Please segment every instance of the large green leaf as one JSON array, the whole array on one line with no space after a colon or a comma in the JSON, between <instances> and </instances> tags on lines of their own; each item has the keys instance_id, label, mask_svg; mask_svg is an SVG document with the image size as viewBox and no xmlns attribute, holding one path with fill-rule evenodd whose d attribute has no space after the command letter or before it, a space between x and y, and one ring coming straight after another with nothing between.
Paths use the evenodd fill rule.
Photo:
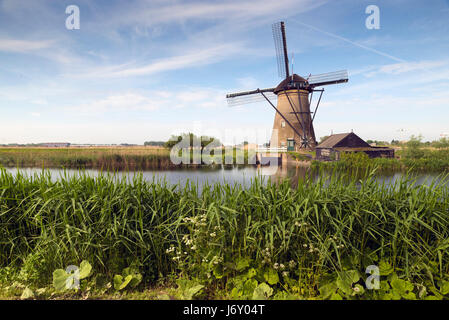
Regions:
<instances>
[{"instance_id":1,"label":"large green leaf","mask_svg":"<svg viewBox=\"0 0 449 320\"><path fill-rule=\"evenodd\" d=\"M66 285L67 277L68 279L69 275L65 270L61 269L56 269L53 273L53 286L55 287L56 291L63 291L67 288Z\"/></svg>"},{"instance_id":2,"label":"large green leaf","mask_svg":"<svg viewBox=\"0 0 449 320\"><path fill-rule=\"evenodd\" d=\"M332 293L331 297L330 295L330 300L343 300L343 298L337 293Z\"/></svg>"},{"instance_id":3,"label":"large green leaf","mask_svg":"<svg viewBox=\"0 0 449 320\"><path fill-rule=\"evenodd\" d=\"M125 277L131 276L132 278L130 282L129 281L129 286L134 288L135 287L140 283L143 277L142 276L138 271L139 270L130 267L123 269L122 275Z\"/></svg>"},{"instance_id":4,"label":"large green leaf","mask_svg":"<svg viewBox=\"0 0 449 320\"><path fill-rule=\"evenodd\" d=\"M255 300L265 300L269 298L273 293L273 289L268 285L266 283L262 283L258 285L254 291L252 299Z\"/></svg>"},{"instance_id":5,"label":"large green leaf","mask_svg":"<svg viewBox=\"0 0 449 320\"><path fill-rule=\"evenodd\" d=\"M192 300L193 297L201 291L204 287L204 286L199 284L188 288L187 288L183 294L184 298L188 300Z\"/></svg>"},{"instance_id":6,"label":"large green leaf","mask_svg":"<svg viewBox=\"0 0 449 320\"><path fill-rule=\"evenodd\" d=\"M267 269L264 274L264 278L270 285L274 285L278 283L279 281L279 279L278 272L272 269Z\"/></svg>"},{"instance_id":7,"label":"large green leaf","mask_svg":"<svg viewBox=\"0 0 449 320\"><path fill-rule=\"evenodd\" d=\"M119 290L120 287L123 282L123 276L121 275L115 275L113 279L113 281L114 289Z\"/></svg>"},{"instance_id":8,"label":"large green leaf","mask_svg":"<svg viewBox=\"0 0 449 320\"><path fill-rule=\"evenodd\" d=\"M236 287L234 287L231 291L231 296L233 299L237 299L241 297L242 295L242 291L240 290Z\"/></svg>"},{"instance_id":9,"label":"large green leaf","mask_svg":"<svg viewBox=\"0 0 449 320\"><path fill-rule=\"evenodd\" d=\"M348 270L341 273L341 277L343 280L351 285L354 283L358 282L360 279L360 275L358 271L356 270Z\"/></svg>"},{"instance_id":10,"label":"large green leaf","mask_svg":"<svg viewBox=\"0 0 449 320\"><path fill-rule=\"evenodd\" d=\"M327 299L332 296L331 295L335 293L337 289L337 284L334 282L330 282L326 284L319 287L319 291L323 299Z\"/></svg>"},{"instance_id":11,"label":"large green leaf","mask_svg":"<svg viewBox=\"0 0 449 320\"><path fill-rule=\"evenodd\" d=\"M440 283L440 291L442 295L445 295L449 293L449 281L444 281L443 279Z\"/></svg>"},{"instance_id":12,"label":"large green leaf","mask_svg":"<svg viewBox=\"0 0 449 320\"><path fill-rule=\"evenodd\" d=\"M249 296L253 293L256 288L258 284L257 280L253 279L249 279L244 283L243 288L243 295L248 296Z\"/></svg>"},{"instance_id":13,"label":"large green leaf","mask_svg":"<svg viewBox=\"0 0 449 320\"><path fill-rule=\"evenodd\" d=\"M343 292L348 295L352 295L353 293L353 284L359 281L360 279L360 275L358 271L356 270L349 270L339 273L336 283L339 289Z\"/></svg>"},{"instance_id":14,"label":"large green leaf","mask_svg":"<svg viewBox=\"0 0 449 320\"><path fill-rule=\"evenodd\" d=\"M393 289L393 291L400 295L402 298L407 299L416 299L416 295L412 292L414 288L413 284L408 281L402 279L396 278L391 281L391 285Z\"/></svg>"},{"instance_id":15,"label":"large green leaf","mask_svg":"<svg viewBox=\"0 0 449 320\"><path fill-rule=\"evenodd\" d=\"M379 272L381 276L386 276L390 274L394 271L393 267L387 262L383 260L379 262Z\"/></svg>"},{"instance_id":16,"label":"large green leaf","mask_svg":"<svg viewBox=\"0 0 449 320\"><path fill-rule=\"evenodd\" d=\"M91 273L92 267L88 261L84 260L83 260L80 265L79 274L79 280L87 278Z\"/></svg>"},{"instance_id":17,"label":"large green leaf","mask_svg":"<svg viewBox=\"0 0 449 320\"><path fill-rule=\"evenodd\" d=\"M122 290L130 283L133 278L133 276L132 275L128 275L125 277L124 277L121 275L115 275L113 281L115 290Z\"/></svg>"},{"instance_id":18,"label":"large green leaf","mask_svg":"<svg viewBox=\"0 0 449 320\"><path fill-rule=\"evenodd\" d=\"M140 273L137 273L132 275L132 278L129 284L130 287L134 288L141 282L143 277Z\"/></svg>"},{"instance_id":19,"label":"large green leaf","mask_svg":"<svg viewBox=\"0 0 449 320\"><path fill-rule=\"evenodd\" d=\"M20 299L24 300L26 299L30 299L34 297L34 294L32 290L27 287L26 287L23 292L20 298Z\"/></svg>"},{"instance_id":20,"label":"large green leaf","mask_svg":"<svg viewBox=\"0 0 449 320\"><path fill-rule=\"evenodd\" d=\"M250 278L252 278L256 276L257 275L257 271L253 268L250 268L247 273L247 277Z\"/></svg>"},{"instance_id":21,"label":"large green leaf","mask_svg":"<svg viewBox=\"0 0 449 320\"><path fill-rule=\"evenodd\" d=\"M250 263L251 260L248 258L239 258L236 263L236 270L238 271L242 271L249 267Z\"/></svg>"}]
</instances>

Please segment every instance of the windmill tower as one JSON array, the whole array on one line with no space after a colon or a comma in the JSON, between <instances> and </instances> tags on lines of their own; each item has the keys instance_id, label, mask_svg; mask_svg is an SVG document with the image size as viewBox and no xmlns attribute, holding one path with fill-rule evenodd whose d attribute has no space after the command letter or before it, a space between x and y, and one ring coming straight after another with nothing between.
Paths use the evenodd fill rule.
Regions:
<instances>
[{"instance_id":1,"label":"windmill tower","mask_svg":"<svg viewBox=\"0 0 449 320\"><path fill-rule=\"evenodd\" d=\"M306 79L296 74L290 74L284 21L272 25L273 36L276 50L278 70L279 76L283 79L275 88L259 89L251 91L234 93L226 95L229 106L238 105L266 100L276 111L270 143L270 147L287 147L287 151L295 151L299 149L313 149L317 144L313 126L313 122L325 89L316 89L321 86L348 82L348 74L346 70L316 75L309 75ZM319 92L319 97L312 113L310 107L313 101L313 92ZM275 100L277 100L277 106L275 106Z\"/></svg>"}]
</instances>

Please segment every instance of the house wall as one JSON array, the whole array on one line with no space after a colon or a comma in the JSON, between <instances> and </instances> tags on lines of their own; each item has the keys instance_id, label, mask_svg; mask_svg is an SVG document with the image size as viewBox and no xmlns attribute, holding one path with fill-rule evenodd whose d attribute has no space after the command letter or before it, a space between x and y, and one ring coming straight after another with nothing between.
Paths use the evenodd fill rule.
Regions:
<instances>
[{"instance_id":1,"label":"house wall","mask_svg":"<svg viewBox=\"0 0 449 320\"><path fill-rule=\"evenodd\" d=\"M330 160L334 158L338 152L337 152L331 148L317 148L316 151L316 159L321 160Z\"/></svg>"},{"instance_id":2,"label":"house wall","mask_svg":"<svg viewBox=\"0 0 449 320\"><path fill-rule=\"evenodd\" d=\"M390 149L391 148L387 149L377 150L375 149L367 151L363 151L371 158L394 158L394 153L395 155L394 149Z\"/></svg>"},{"instance_id":3,"label":"house wall","mask_svg":"<svg viewBox=\"0 0 449 320\"><path fill-rule=\"evenodd\" d=\"M340 160L341 152L363 152L367 154L371 158L394 158L394 149L388 148L384 148L377 150L373 147L372 150L356 151L346 150L342 151L336 150L332 148L316 148L316 160Z\"/></svg>"}]
</instances>

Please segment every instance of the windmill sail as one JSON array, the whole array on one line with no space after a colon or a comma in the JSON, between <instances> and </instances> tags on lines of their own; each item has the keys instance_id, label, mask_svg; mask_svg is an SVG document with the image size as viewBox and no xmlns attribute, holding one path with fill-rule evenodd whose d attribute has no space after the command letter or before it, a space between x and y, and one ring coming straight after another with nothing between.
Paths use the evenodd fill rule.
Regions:
<instances>
[{"instance_id":1,"label":"windmill sail","mask_svg":"<svg viewBox=\"0 0 449 320\"><path fill-rule=\"evenodd\" d=\"M272 27L273 37L275 45L277 59L278 71L278 75L284 80L289 74L288 58L287 51L286 38L285 31L285 27L283 22L273 23Z\"/></svg>"},{"instance_id":2,"label":"windmill sail","mask_svg":"<svg viewBox=\"0 0 449 320\"><path fill-rule=\"evenodd\" d=\"M313 87L335 84L348 82L348 74L347 70L343 70L339 71L327 73L315 75L311 75L308 79L308 83Z\"/></svg>"},{"instance_id":3,"label":"windmill sail","mask_svg":"<svg viewBox=\"0 0 449 320\"><path fill-rule=\"evenodd\" d=\"M324 90L315 88L322 86L341 83L348 82L348 72L345 70L315 75L311 75L306 79L297 74L293 74L293 54L292 56L291 75L289 72L289 61L287 53L286 35L284 22L279 22L272 25L272 32L276 51L278 72L282 80L275 88L259 89L248 91L234 93L225 95L229 106L234 106L262 101L266 101L276 111L274 119L272 135L270 141L270 146L277 146L286 147L290 151L297 151L300 149L312 149L317 145L313 124ZM311 111L312 96L315 91L320 93L315 109Z\"/></svg>"},{"instance_id":4,"label":"windmill sail","mask_svg":"<svg viewBox=\"0 0 449 320\"><path fill-rule=\"evenodd\" d=\"M257 102L266 101L266 99L259 93L263 92L270 101L275 102L277 97L273 92L275 88L269 88L265 89L262 89L250 91L241 92L229 94L226 95L228 105L229 107L240 105L253 103Z\"/></svg>"}]
</instances>

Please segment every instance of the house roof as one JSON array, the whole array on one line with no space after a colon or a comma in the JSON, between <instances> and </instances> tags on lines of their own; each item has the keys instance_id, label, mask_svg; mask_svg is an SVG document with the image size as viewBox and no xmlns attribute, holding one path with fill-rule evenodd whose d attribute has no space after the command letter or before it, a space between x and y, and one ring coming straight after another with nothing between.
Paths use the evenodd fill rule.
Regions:
<instances>
[{"instance_id":1,"label":"house roof","mask_svg":"<svg viewBox=\"0 0 449 320\"><path fill-rule=\"evenodd\" d=\"M351 148L370 147L369 144L355 134L351 132L352 133L345 133L335 134L330 136L317 146L316 148L325 148L346 147Z\"/></svg>"},{"instance_id":2,"label":"house roof","mask_svg":"<svg viewBox=\"0 0 449 320\"><path fill-rule=\"evenodd\" d=\"M342 133L338 134L335 134L328 137L321 143L316 147L318 148L331 148L333 147L349 135L351 133Z\"/></svg>"}]
</instances>

